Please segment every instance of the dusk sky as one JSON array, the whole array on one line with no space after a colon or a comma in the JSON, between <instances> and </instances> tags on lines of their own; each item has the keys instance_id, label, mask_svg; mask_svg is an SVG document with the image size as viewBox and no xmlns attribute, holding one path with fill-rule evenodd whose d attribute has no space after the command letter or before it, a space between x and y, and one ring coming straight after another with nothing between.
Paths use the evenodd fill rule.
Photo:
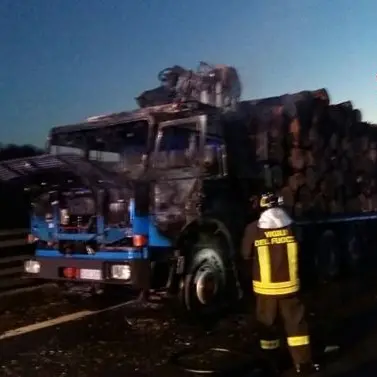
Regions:
<instances>
[{"instance_id":1,"label":"dusk sky","mask_svg":"<svg viewBox=\"0 0 377 377\"><path fill-rule=\"evenodd\" d=\"M279 95L286 93L327 87L333 103L349 100L362 110L364 119L377 122L377 0L200 0L0 0L0 143L32 143L42 147L50 127L79 121L93 115L136 108L134 97L143 91L158 85L157 74L161 69L176 64L195 69L199 61L232 65L238 69L243 83L243 98L248 99Z\"/></svg>"}]
</instances>

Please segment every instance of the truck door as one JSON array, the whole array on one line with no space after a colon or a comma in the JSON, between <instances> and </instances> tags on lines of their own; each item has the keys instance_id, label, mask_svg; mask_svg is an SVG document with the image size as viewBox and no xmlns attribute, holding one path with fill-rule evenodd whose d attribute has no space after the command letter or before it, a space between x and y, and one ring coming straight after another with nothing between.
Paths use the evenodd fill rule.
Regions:
<instances>
[{"instance_id":1,"label":"truck door","mask_svg":"<svg viewBox=\"0 0 377 377\"><path fill-rule=\"evenodd\" d=\"M204 173L204 149L207 124L207 116L202 115L163 122L159 124L152 164L154 172L154 184L152 206L157 227L166 235L172 236L178 232L184 224L197 216L198 212L197 205L200 199L201 183L201 177Z\"/></svg>"}]
</instances>

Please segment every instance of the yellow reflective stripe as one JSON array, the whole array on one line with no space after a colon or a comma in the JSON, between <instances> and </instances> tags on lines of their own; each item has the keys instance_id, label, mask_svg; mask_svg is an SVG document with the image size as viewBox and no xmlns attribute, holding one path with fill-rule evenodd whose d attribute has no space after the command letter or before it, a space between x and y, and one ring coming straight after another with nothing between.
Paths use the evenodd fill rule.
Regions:
<instances>
[{"instance_id":1,"label":"yellow reflective stripe","mask_svg":"<svg viewBox=\"0 0 377 377\"><path fill-rule=\"evenodd\" d=\"M255 293L263 294L268 295L281 295L293 293L298 291L300 287L300 282L301 281L297 280L294 282L281 282L265 284L264 282L257 281L253 281L253 288Z\"/></svg>"},{"instance_id":2,"label":"yellow reflective stripe","mask_svg":"<svg viewBox=\"0 0 377 377\"><path fill-rule=\"evenodd\" d=\"M285 295L293 293L298 292L299 288L298 286L286 288L284 289L278 289L280 290L275 289L257 288L254 285L254 291L256 294L267 295L275 296L276 295Z\"/></svg>"},{"instance_id":3,"label":"yellow reflective stripe","mask_svg":"<svg viewBox=\"0 0 377 377\"><path fill-rule=\"evenodd\" d=\"M259 263L260 271L260 275L261 281L267 283L271 282L271 267L269 251L269 247L267 246L259 246L257 249Z\"/></svg>"},{"instance_id":4,"label":"yellow reflective stripe","mask_svg":"<svg viewBox=\"0 0 377 377\"><path fill-rule=\"evenodd\" d=\"M260 340L260 345L262 349L268 350L275 349L279 348L280 344L280 341L278 340Z\"/></svg>"},{"instance_id":5,"label":"yellow reflective stripe","mask_svg":"<svg viewBox=\"0 0 377 377\"><path fill-rule=\"evenodd\" d=\"M296 242L287 243L287 253L289 276L289 281L281 282L271 282L271 264L269 250L269 246L261 246L257 247L258 258L260 270L260 281L253 281L253 288L255 293L270 295L283 295L297 292L300 287L300 282L298 278L298 248Z\"/></svg>"},{"instance_id":6,"label":"yellow reflective stripe","mask_svg":"<svg viewBox=\"0 0 377 377\"><path fill-rule=\"evenodd\" d=\"M298 250L297 244L296 242L292 242L287 244L288 264L290 281L294 281L297 280L298 276Z\"/></svg>"},{"instance_id":7,"label":"yellow reflective stripe","mask_svg":"<svg viewBox=\"0 0 377 377\"><path fill-rule=\"evenodd\" d=\"M307 336L299 336L289 337L287 338L287 342L290 347L294 347L308 345L310 344L310 337L306 335Z\"/></svg>"},{"instance_id":8,"label":"yellow reflective stripe","mask_svg":"<svg viewBox=\"0 0 377 377\"><path fill-rule=\"evenodd\" d=\"M253 285L254 285L261 288L272 289L282 289L297 286L299 286L300 281L299 280L291 281L277 282L273 282L265 283L264 281L260 281L255 280L253 281Z\"/></svg>"}]
</instances>

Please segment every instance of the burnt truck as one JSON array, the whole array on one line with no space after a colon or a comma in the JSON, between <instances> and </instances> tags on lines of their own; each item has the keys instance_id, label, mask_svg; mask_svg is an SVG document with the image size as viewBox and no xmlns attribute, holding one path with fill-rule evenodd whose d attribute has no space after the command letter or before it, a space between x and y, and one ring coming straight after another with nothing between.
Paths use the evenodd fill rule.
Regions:
<instances>
[{"instance_id":1,"label":"burnt truck","mask_svg":"<svg viewBox=\"0 0 377 377\"><path fill-rule=\"evenodd\" d=\"M321 144L319 136L323 130L330 149L329 165L322 172L325 178L340 171L333 159L348 154L330 139L340 131L328 132L332 126L327 95L324 91L306 92L254 101L239 101L239 82L233 70L232 86L215 70L195 78L200 85L193 83L181 82L185 72L176 68L169 71L163 87L143 93L138 99L140 108L134 111L94 117L78 124L52 128L49 135L46 154L30 158L6 161L0 163L0 180L15 181L25 184L31 198L31 227L29 239L35 246L35 255L25 263L25 273L39 279L93 287L138 285L138 279L148 279L151 283L159 268L168 266L165 280L187 310L198 313L214 312L242 296L239 271L241 264L239 252L241 240L246 224L257 217L257 198L263 191L279 191L285 199L287 208L298 221L303 249L301 274L304 280L328 280L337 276L342 270L350 271L370 257L359 250L372 250L376 242L374 227L376 221L375 208L359 208L354 201L346 208L340 205L339 195L344 192L344 198L356 198L371 191L360 186L361 172L357 171L357 185L344 180L331 192L328 181L309 176L303 181L303 165L282 152L292 145L297 149L310 141L313 148ZM316 138L297 124L297 119L308 120L319 128ZM348 138L352 138L351 128L360 122L355 120L347 123L350 128ZM319 149L317 160L324 160L328 156ZM320 168L311 163L310 168L319 173ZM335 120L347 121L336 112ZM202 77L210 78L203 87ZM309 195L317 190L313 200Z\"/></svg>"},{"instance_id":2,"label":"burnt truck","mask_svg":"<svg viewBox=\"0 0 377 377\"><path fill-rule=\"evenodd\" d=\"M236 271L233 258L237 250L232 248L230 232L242 231L243 211L240 200L232 195L233 188L228 176L227 154L218 109L198 102L186 102L178 104L160 105L132 112L93 119L84 124L51 129L47 155L34 158L32 163L49 165L50 173L58 179L59 183L50 179L40 183L44 197L37 195L33 204L34 212L31 222L31 232L36 242L35 258L25 264L26 271L44 279L117 284L136 284L140 276L133 276L133 272L148 274L141 266L146 262L155 266L152 272L158 273L158 266L176 266L171 284L180 290L180 295L187 308L206 307L215 293L221 298L225 291L236 286Z\"/></svg>"},{"instance_id":3,"label":"burnt truck","mask_svg":"<svg viewBox=\"0 0 377 377\"><path fill-rule=\"evenodd\" d=\"M0 174L3 180L23 180L32 199L30 242L35 244L35 256L24 263L26 273L40 279L54 281L94 285L103 284L127 285L135 283L140 277L133 274L148 273L139 266L144 263L162 265L174 266L174 276L171 280L188 310L204 310L212 301L211 308L238 286L235 262L237 246L232 240L235 234L239 239L246 219L245 202L239 198L241 187L237 188L237 182L229 177L237 163L231 161L240 160L231 149L229 162L223 132L222 113L215 107L194 101L148 107L134 111L92 118L81 124L53 128L50 132L45 155L3 162Z\"/></svg>"}]
</instances>

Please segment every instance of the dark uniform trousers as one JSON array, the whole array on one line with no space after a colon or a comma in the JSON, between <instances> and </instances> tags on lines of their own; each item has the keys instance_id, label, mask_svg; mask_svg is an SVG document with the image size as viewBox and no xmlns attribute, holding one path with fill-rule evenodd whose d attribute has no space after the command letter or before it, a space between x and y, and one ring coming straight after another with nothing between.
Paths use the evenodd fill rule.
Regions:
<instances>
[{"instance_id":1,"label":"dark uniform trousers","mask_svg":"<svg viewBox=\"0 0 377 377\"><path fill-rule=\"evenodd\" d=\"M295 364L303 364L311 362L311 353L310 342L307 323L305 319L305 309L297 295L279 298L281 297L256 294L256 311L259 330L260 342L261 349L274 353L280 346L276 323L279 313L283 321L287 337L287 343L292 359Z\"/></svg>"}]
</instances>

